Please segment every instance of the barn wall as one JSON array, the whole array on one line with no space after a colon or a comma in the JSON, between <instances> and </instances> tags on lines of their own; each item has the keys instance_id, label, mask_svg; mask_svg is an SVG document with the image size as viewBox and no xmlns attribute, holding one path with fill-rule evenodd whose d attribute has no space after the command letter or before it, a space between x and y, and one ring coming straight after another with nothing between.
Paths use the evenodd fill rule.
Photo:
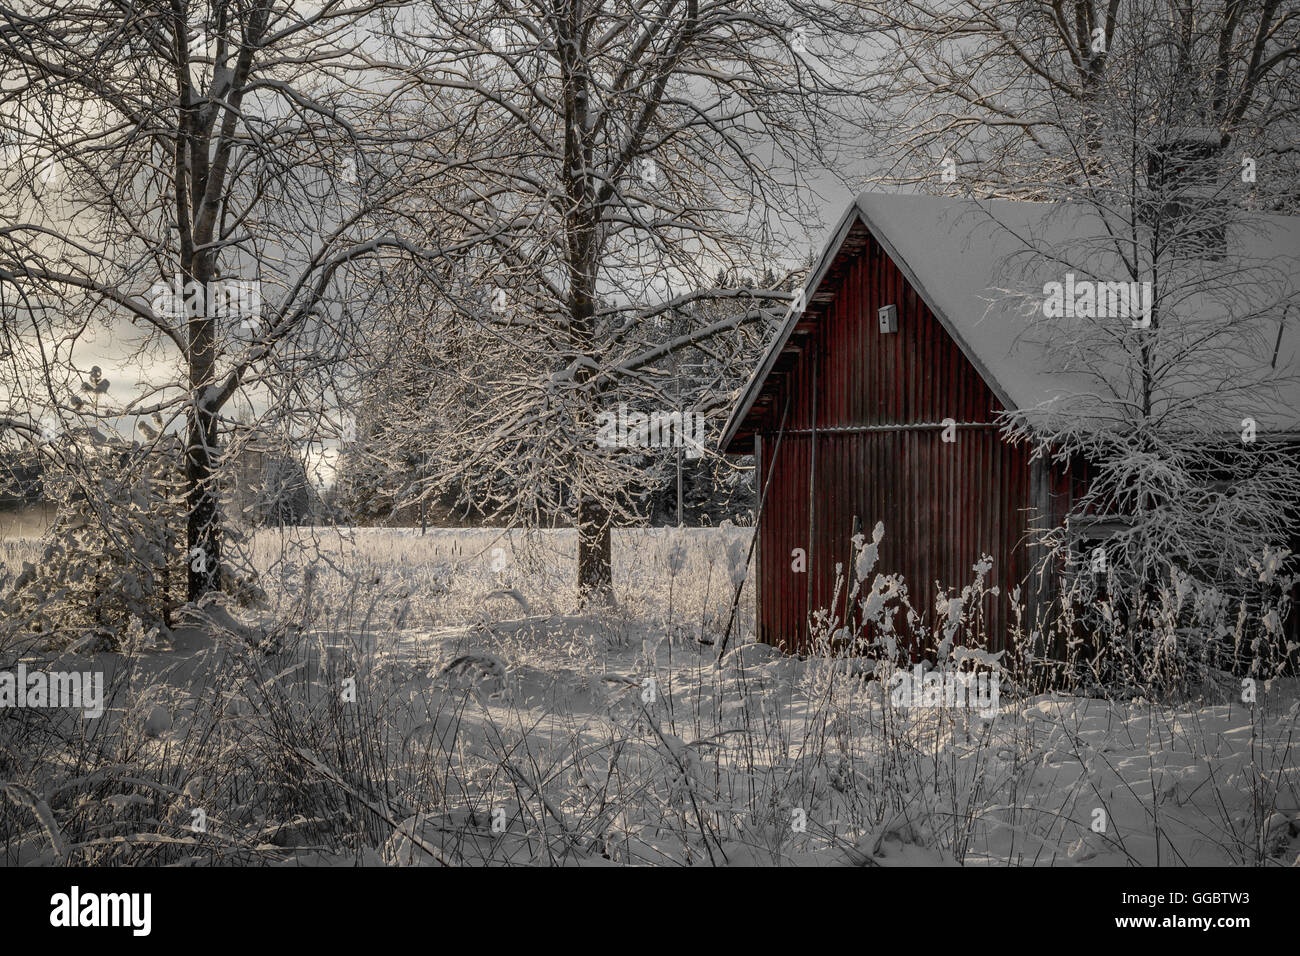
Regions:
<instances>
[{"instance_id":1,"label":"barn wall","mask_svg":"<svg viewBox=\"0 0 1300 956\"><path fill-rule=\"evenodd\" d=\"M759 626L761 640L793 650L805 650L809 581L814 609L831 606L837 563L849 570L855 517L868 537L877 520L884 522L885 534L876 570L904 574L915 609L933 622L935 584L959 588L972 580L971 567L983 552L995 558L990 578L1004 593L985 602L994 649L1003 647L1011 620L1006 592L1025 579L1028 569L1024 538L1034 494L1026 450L1002 442L992 422L1002 405L879 246L869 238L864 249L826 279L836 290L825 320L807 337L803 353L780 383L760 428L764 480L776 454L768 497L760 523ZM950 417L973 428L959 428L955 443L942 442L940 428L863 432L834 431L859 426L933 424ZM876 317L878 305L898 305L898 333L880 334ZM797 547L808 550L808 576L793 572L791 552ZM780 418L788 397L789 413L777 447ZM810 465L814 471L810 517ZM844 594L835 612L844 617Z\"/></svg>"}]
</instances>

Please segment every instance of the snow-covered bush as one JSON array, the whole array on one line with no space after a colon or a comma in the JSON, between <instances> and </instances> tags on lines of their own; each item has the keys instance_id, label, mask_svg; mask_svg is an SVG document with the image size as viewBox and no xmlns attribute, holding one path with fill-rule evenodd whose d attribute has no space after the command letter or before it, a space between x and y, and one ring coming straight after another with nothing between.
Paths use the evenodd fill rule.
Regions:
<instances>
[{"instance_id":1,"label":"snow-covered bush","mask_svg":"<svg viewBox=\"0 0 1300 956\"><path fill-rule=\"evenodd\" d=\"M57 511L37 562L24 562L21 572L0 598L0 616L21 633L42 636L52 646L79 644L117 649L134 637L168 631L171 609L184 599L184 502L181 496L180 450L174 441L156 437L148 446L86 434L87 442L68 436L50 445L44 480L46 493Z\"/></svg>"},{"instance_id":2,"label":"snow-covered bush","mask_svg":"<svg viewBox=\"0 0 1300 956\"><path fill-rule=\"evenodd\" d=\"M1292 594L1299 579L1287 550L1265 548L1260 557L1248 559L1229 582L1206 581L1173 566L1164 580L1145 589L1124 589L1116 570L1102 576L1102 587L1080 575L1073 578L1059 605L1060 617L1052 627L1060 636L1071 685L1110 696L1125 688L1128 694L1179 694L1228 674L1269 679L1294 670L1298 645L1289 638L1285 624L1293 613Z\"/></svg>"}]
</instances>

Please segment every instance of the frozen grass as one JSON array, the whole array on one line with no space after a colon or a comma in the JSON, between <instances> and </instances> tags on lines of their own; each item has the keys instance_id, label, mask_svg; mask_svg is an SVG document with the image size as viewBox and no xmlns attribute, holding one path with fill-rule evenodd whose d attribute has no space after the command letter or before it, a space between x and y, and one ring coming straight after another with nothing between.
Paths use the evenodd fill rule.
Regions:
<instances>
[{"instance_id":1,"label":"frozen grass","mask_svg":"<svg viewBox=\"0 0 1300 956\"><path fill-rule=\"evenodd\" d=\"M52 669L104 669L113 695L106 717L92 722L66 712L9 710L0 713L0 776L11 799L0 801L0 860L12 864L645 864L1290 865L1300 849L1300 772L1293 740L1297 711L1294 680L1261 683L1256 704L1242 705L1232 682L1202 688L1177 704L1004 692L995 719L962 708L897 708L860 658L787 658L746 638L719 663L716 650L749 537L747 529L632 531L615 534L617 608L585 615L572 606L573 533L547 533L297 529L258 534L252 549L270 600L260 612L209 604L200 623L178 631L172 648L36 662ZM8 543L5 563L20 559L22 545Z\"/></svg>"}]
</instances>

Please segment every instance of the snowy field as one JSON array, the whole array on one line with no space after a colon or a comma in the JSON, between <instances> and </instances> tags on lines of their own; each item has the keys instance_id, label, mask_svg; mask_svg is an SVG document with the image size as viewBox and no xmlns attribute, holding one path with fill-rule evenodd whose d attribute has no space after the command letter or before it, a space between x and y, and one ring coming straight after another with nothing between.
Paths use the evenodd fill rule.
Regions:
<instances>
[{"instance_id":1,"label":"snowy field","mask_svg":"<svg viewBox=\"0 0 1300 956\"><path fill-rule=\"evenodd\" d=\"M1297 687L1293 679L1260 686L1255 706L1243 704L1230 677L1181 704L1018 695L1004 683L996 715L953 708L901 708L851 660L790 658L749 640L752 604L742 601L738 645L717 659L734 585L745 564L748 529L627 531L614 534L616 609L599 615L577 613L572 601L574 533L296 529L258 534L252 547L268 600L257 609L210 603L164 646L143 644L123 654L25 656L28 668L105 672L109 697L103 718L9 710L0 724L0 778L14 785L0 815L0 859L5 864L226 864L883 865L1295 865L1300 847L1300 759L1296 753ZM9 538L0 554L11 569L36 549L31 540Z\"/></svg>"}]
</instances>

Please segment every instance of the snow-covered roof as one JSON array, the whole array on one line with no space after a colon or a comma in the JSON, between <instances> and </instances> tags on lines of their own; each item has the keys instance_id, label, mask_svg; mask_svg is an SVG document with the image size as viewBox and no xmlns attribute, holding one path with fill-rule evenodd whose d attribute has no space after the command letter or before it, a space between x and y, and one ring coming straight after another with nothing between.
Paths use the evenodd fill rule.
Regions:
<instances>
[{"instance_id":1,"label":"snow-covered roof","mask_svg":"<svg viewBox=\"0 0 1300 956\"><path fill-rule=\"evenodd\" d=\"M842 217L805 288L806 313L788 315L768 347L729 418L721 444L727 451L738 433L753 431L745 423L799 324L824 320L825 305L833 296L833 281L820 288L838 258L855 254L861 243L845 243L864 229L882 246L1006 409L1047 409L1098 394L1098 374L1122 379L1126 373L1119 363L1106 368L1091 358L1091 375L1057 338L1063 331L1043 318L1044 282L1063 281L1066 272L1094 281L1115 281L1130 275L1108 230L1116 228L1090 206L868 193L859 196ZM1226 257L1206 264L1196 282L1170 287L1157 275L1158 299L1204 322L1223 310L1240 310L1244 302L1257 317L1253 334L1213 355L1216 366L1249 375L1262 370L1271 381L1291 372L1289 382L1271 382L1248 404L1261 432L1300 432L1300 217L1252 216L1249 225L1228 228ZM1206 378L1192 362L1183 381L1172 375L1169 388L1181 398L1196 397ZM1225 428L1237 428L1237 403L1223 418Z\"/></svg>"}]
</instances>

